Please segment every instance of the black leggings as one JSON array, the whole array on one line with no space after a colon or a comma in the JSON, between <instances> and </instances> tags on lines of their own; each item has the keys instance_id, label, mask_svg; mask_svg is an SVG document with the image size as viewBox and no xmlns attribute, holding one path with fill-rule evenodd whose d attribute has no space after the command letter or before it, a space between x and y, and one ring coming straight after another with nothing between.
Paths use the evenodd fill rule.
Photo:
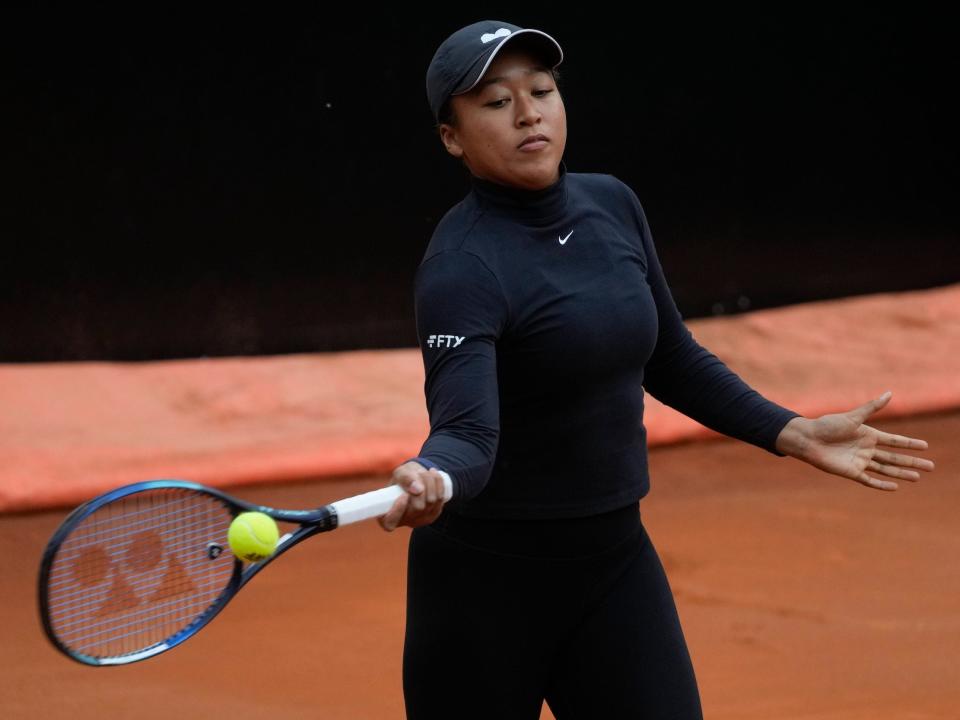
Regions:
<instances>
[{"instance_id":1,"label":"black leggings","mask_svg":"<svg viewBox=\"0 0 960 720\"><path fill-rule=\"evenodd\" d=\"M568 520L477 520L445 512L434 524L411 532L408 561L407 619L403 661L403 685L408 720L480 718L487 720L538 720L544 698L558 720L639 718L689 720L703 718L695 676L667 579L653 546L640 521L638 505L595 516Z\"/></svg>"}]
</instances>

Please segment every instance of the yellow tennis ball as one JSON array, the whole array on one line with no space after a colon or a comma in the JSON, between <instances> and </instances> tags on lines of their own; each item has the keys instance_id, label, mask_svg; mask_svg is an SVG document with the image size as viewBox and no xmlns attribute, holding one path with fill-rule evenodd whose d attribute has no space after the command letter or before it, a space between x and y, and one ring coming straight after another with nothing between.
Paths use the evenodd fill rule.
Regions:
<instances>
[{"instance_id":1,"label":"yellow tennis ball","mask_svg":"<svg viewBox=\"0 0 960 720\"><path fill-rule=\"evenodd\" d=\"M259 562L272 555L275 551L279 536L279 531L276 522L269 516L260 512L244 512L235 517L228 530L228 542L234 555L248 562Z\"/></svg>"}]
</instances>

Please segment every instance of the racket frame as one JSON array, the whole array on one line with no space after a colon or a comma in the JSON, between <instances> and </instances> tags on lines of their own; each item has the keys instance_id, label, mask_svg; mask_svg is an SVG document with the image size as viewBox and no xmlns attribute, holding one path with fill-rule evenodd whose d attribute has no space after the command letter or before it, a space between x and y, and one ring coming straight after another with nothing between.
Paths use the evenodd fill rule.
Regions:
<instances>
[{"instance_id":1,"label":"racket frame","mask_svg":"<svg viewBox=\"0 0 960 720\"><path fill-rule=\"evenodd\" d=\"M278 556L313 535L335 529L338 525L337 513L329 505L313 510L285 510L251 503L238 499L219 490L188 481L172 479L157 479L135 483L114 489L83 504L70 513L51 538L43 554L38 579L38 603L44 632L54 646L69 657L85 665L96 666L122 665L143 660L175 647L207 625L246 584ZM298 528L285 534L279 539L274 553L260 562L247 564L235 557L233 573L227 585L215 601L189 624L168 638L140 651L114 657L97 657L76 651L60 641L53 628L49 615L47 584L54 561L62 543L78 525L91 515L111 503L141 492L165 489L176 489L192 491L217 498L224 503L234 517L243 512L254 511L263 513L278 521L299 524Z\"/></svg>"}]
</instances>

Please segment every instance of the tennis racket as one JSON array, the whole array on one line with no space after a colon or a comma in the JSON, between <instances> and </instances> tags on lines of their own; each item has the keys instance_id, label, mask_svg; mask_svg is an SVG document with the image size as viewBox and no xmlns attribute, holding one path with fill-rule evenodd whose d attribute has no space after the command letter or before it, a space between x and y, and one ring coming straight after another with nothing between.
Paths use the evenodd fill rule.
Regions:
<instances>
[{"instance_id":1,"label":"tennis racket","mask_svg":"<svg viewBox=\"0 0 960 720\"><path fill-rule=\"evenodd\" d=\"M144 660L175 647L207 625L248 582L278 556L312 535L385 514L405 490L395 485L352 497L312 510L283 510L247 503L218 490L182 480L150 480L118 488L81 505L68 516L53 535L43 555L39 576L39 605L44 631L55 647L76 661L92 666L121 665ZM226 536L234 516L246 511L258 511L298 527L280 537L274 554L259 563L246 563L231 553ZM450 477L442 471L445 502L453 495Z\"/></svg>"}]
</instances>

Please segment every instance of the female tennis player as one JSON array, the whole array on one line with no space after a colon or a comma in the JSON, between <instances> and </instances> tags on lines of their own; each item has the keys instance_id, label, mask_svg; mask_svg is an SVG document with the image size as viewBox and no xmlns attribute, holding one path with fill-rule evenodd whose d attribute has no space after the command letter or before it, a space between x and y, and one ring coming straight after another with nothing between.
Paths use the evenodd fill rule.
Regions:
<instances>
[{"instance_id":1,"label":"female tennis player","mask_svg":"<svg viewBox=\"0 0 960 720\"><path fill-rule=\"evenodd\" d=\"M890 400L890 392L847 412L807 419L759 395L691 336L671 298L642 207L629 187L610 175L569 173L562 161L567 133L564 103L556 85L556 69L564 56L558 42L543 32L487 20L455 31L438 49L427 72L427 93L444 147L470 172L471 190L438 224L416 276L416 320L426 373L425 390L431 431L418 456L394 469L392 480L408 490L380 521L385 530L411 525L403 683L408 718L538 718L545 698L558 720L597 718L701 718L695 675L666 576L640 518L638 502L649 489L643 410L644 391L709 427L780 456L790 456L872 488L893 491L897 480L915 480L934 463L895 450L927 448L923 440L888 434L863 423ZM455 485L453 500L443 506L438 468L449 472ZM612 141L624 129L611 124Z\"/></svg>"}]
</instances>

